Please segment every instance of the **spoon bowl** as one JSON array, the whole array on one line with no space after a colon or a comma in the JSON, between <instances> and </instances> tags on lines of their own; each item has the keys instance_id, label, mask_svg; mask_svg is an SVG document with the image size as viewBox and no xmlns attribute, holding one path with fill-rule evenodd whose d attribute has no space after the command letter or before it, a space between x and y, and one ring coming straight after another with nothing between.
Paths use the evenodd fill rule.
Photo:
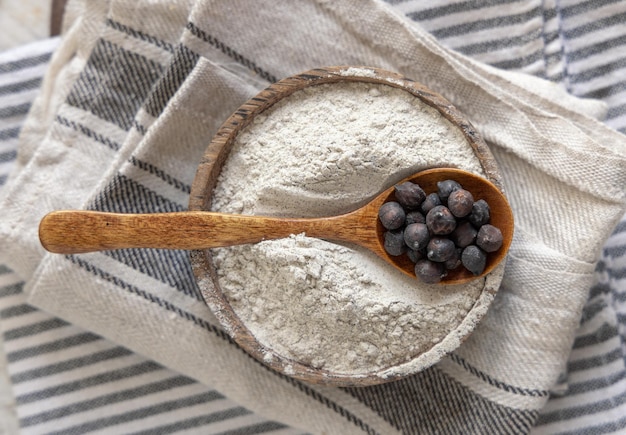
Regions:
<instances>
[{"instance_id":1,"label":"spoon bowl","mask_svg":"<svg viewBox=\"0 0 626 435\"><path fill-rule=\"evenodd\" d=\"M501 230L503 238L502 246L496 251L488 255L485 268L480 275L474 275L462 266L449 271L439 284L461 284L483 277L489 273L505 258L513 238L514 226L514 220L511 208L504 194L492 183L484 178L463 170L452 168L434 168L417 173L403 180L399 184L405 181L411 181L419 185L426 193L437 192L437 182L449 179L457 181L467 190L471 192L475 200L483 199L490 205L490 223ZM406 274L415 277L414 264L406 255L396 256L389 255L384 249L376 254ZM395 200L394 189L390 188L378 197L381 201L379 206L386 202ZM376 228L378 242L383 243L385 229L377 219Z\"/></svg>"}]
</instances>

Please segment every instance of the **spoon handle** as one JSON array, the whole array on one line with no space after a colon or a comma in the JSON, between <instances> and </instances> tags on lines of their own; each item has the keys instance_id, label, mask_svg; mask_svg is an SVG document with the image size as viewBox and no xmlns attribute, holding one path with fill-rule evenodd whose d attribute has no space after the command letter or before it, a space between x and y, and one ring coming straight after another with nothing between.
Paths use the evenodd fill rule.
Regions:
<instances>
[{"instance_id":1,"label":"spoon handle","mask_svg":"<svg viewBox=\"0 0 626 435\"><path fill-rule=\"evenodd\" d=\"M81 253L126 248L155 248L195 250L259 242L263 240L277 239L304 232L312 237L326 238L348 241L359 237L358 221L353 223L341 216L325 218L298 219L280 218L195 211L168 213L130 214L67 210L51 212L43 218L39 227L39 237L44 248L51 252L65 254Z\"/></svg>"}]
</instances>

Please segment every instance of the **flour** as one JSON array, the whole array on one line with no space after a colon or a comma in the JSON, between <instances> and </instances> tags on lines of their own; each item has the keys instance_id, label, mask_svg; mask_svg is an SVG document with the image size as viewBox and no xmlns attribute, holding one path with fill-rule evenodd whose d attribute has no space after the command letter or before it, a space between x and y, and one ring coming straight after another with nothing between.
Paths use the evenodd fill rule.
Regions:
<instances>
[{"instance_id":1,"label":"flour","mask_svg":"<svg viewBox=\"0 0 626 435\"><path fill-rule=\"evenodd\" d=\"M221 288L238 316L259 342L283 357L314 367L344 374L364 374L402 364L426 352L457 328L482 291L483 280L460 286L428 286L398 272L376 256L360 247L336 244L298 234L285 239L214 250L214 258ZM213 210L234 213L283 216L319 217L340 214L361 206L382 190L410 174L434 166L456 167L483 175L479 161L461 132L432 108L403 90L384 85L360 83L342 83L315 86L296 92L256 118L238 137L220 175L213 199Z\"/></svg>"}]
</instances>

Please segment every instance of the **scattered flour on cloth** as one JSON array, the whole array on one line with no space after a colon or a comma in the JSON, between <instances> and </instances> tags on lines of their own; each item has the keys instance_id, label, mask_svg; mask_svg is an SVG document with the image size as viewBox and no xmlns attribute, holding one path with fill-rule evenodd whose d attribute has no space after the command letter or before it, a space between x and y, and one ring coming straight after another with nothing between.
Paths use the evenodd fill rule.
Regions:
<instances>
[{"instance_id":1,"label":"scattered flour on cloth","mask_svg":"<svg viewBox=\"0 0 626 435\"><path fill-rule=\"evenodd\" d=\"M458 327L482 291L483 280L460 286L426 285L398 272L375 255L357 246L337 244L296 234L288 238L213 250L220 286L238 316L260 343L285 357L313 367L344 374L365 374L406 362L425 352ZM313 86L296 92L256 117L238 136L220 175L214 194L212 209L221 212L292 217L316 217L340 214L361 206L382 190L412 173L434 166L451 166L484 175L478 159L460 131L433 108L403 90L382 84L351 82Z\"/></svg>"}]
</instances>

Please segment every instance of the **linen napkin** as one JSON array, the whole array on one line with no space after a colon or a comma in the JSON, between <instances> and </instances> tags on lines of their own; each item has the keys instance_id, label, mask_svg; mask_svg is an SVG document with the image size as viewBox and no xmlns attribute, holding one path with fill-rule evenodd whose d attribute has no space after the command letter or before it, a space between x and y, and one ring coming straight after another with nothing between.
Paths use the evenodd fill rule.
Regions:
<instances>
[{"instance_id":1,"label":"linen napkin","mask_svg":"<svg viewBox=\"0 0 626 435\"><path fill-rule=\"evenodd\" d=\"M444 49L426 34L376 1L357 7L351 3L301 2L287 6L264 4L252 13L239 4L222 5L202 2L186 5L112 1L109 5L72 3L76 13L51 72L56 98L40 101L24 129L24 138L33 146L20 154L21 168L3 189L1 232L10 245L22 249L2 249L3 260L28 281L29 302L209 385L264 415L307 430L323 432L463 431L479 426L497 431L528 431L564 366L601 244L624 211L624 138L589 118L516 84L516 78L501 74ZM80 207L121 211L167 211L183 209L194 169L210 135L236 107L268 82L312 67L339 63L377 65L412 77L443 94L469 116L488 141L502 169L518 225L503 285L494 306L468 342L436 367L399 383L359 389L337 389L307 385L274 374L253 361L227 340L197 294L184 253L147 250L65 257L43 254L36 238L36 225L43 214L51 209ZM45 132L30 142L29 131ZM149 10L155 20L139 20Z\"/></svg>"}]
</instances>

